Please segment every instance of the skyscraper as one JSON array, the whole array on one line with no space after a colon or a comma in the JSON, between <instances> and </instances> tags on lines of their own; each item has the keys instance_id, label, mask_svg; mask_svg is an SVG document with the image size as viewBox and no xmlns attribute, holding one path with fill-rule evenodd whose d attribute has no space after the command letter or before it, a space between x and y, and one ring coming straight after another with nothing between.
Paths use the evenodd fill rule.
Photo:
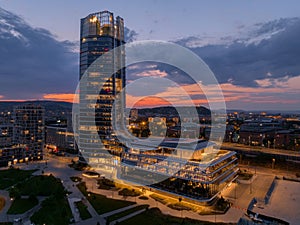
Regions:
<instances>
[{"instance_id":1,"label":"skyscraper","mask_svg":"<svg viewBox=\"0 0 300 225\"><path fill-rule=\"evenodd\" d=\"M85 82L80 82L80 93L79 98L80 112L78 116L79 124L78 130L79 134L78 144L80 152L84 155L88 163L97 163L101 158L101 149L95 149L95 143L101 141L106 150L115 155L119 155L122 149L114 134L112 122L112 108L117 94L120 93L125 86L125 70L124 66L125 60L125 52L120 50L117 54L104 54L124 44L124 23L121 17L114 18L113 12L104 11L91 14L81 20L80 49L80 79L85 75ZM96 65L98 69L91 70L87 69L102 55L102 61ZM96 124L96 130L92 127L93 121L90 120L95 120ZM90 113L94 108L94 116ZM95 90L99 91L95 95ZM119 70L115 68L123 68ZM95 105L95 98L97 100Z\"/></svg>"}]
</instances>

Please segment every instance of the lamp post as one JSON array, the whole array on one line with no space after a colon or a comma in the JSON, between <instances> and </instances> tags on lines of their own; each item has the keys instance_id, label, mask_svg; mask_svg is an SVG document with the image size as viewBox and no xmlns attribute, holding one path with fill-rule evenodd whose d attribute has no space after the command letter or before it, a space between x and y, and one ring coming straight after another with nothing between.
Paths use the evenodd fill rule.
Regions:
<instances>
[{"instance_id":1,"label":"lamp post","mask_svg":"<svg viewBox=\"0 0 300 225\"><path fill-rule=\"evenodd\" d=\"M235 199L237 199L237 186L238 182L236 180L235 185Z\"/></svg>"},{"instance_id":2,"label":"lamp post","mask_svg":"<svg viewBox=\"0 0 300 225\"><path fill-rule=\"evenodd\" d=\"M275 162L276 161L274 157L272 160L272 169L274 169L275 163Z\"/></svg>"},{"instance_id":3,"label":"lamp post","mask_svg":"<svg viewBox=\"0 0 300 225\"><path fill-rule=\"evenodd\" d=\"M216 209L215 211L215 224L216 222Z\"/></svg>"}]
</instances>

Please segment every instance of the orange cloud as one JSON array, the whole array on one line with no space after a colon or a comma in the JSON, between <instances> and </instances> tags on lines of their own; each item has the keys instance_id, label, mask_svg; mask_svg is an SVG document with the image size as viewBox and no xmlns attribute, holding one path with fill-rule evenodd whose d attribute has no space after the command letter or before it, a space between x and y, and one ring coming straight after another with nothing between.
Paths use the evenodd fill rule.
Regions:
<instances>
[{"instance_id":1,"label":"orange cloud","mask_svg":"<svg viewBox=\"0 0 300 225\"><path fill-rule=\"evenodd\" d=\"M75 102L73 101L78 102L78 95L74 94L66 93L57 93L53 94L47 94L43 95L43 98L47 100L60 101L71 102L71 103ZM75 101L74 99L75 97Z\"/></svg>"}]
</instances>

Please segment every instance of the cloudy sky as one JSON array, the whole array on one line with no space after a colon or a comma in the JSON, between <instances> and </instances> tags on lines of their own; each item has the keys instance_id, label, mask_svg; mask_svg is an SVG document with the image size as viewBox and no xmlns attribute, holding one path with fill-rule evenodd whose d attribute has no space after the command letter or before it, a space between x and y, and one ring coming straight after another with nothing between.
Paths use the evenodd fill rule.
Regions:
<instances>
[{"instance_id":1,"label":"cloudy sky","mask_svg":"<svg viewBox=\"0 0 300 225\"><path fill-rule=\"evenodd\" d=\"M90 13L107 9L124 18L129 39L144 40L160 40L171 41L190 49L204 60L214 73L223 91L226 102L227 108L255 110L299 110L300 97L300 4L297 0L277 1L270 0L260 1L256 0L248 1L203 1L151 0L139 1L135 0L125 1L120 0L110 1L88 0L84 1L58 0L47 1L27 0L26 4L20 0L0 0L0 73L1 79L0 100L45 99L70 101L78 81L78 56L79 20ZM129 82L137 77L163 77L173 80L183 87L191 96L195 103L205 105L205 100L200 90L195 90L195 84L191 83L187 74L165 65L148 65L133 65L128 71L128 78ZM150 97L141 101L139 106L152 106L166 103L155 96L173 96L180 103L180 97L175 88L161 90L153 90ZM128 104L139 95L129 94Z\"/></svg>"}]
</instances>

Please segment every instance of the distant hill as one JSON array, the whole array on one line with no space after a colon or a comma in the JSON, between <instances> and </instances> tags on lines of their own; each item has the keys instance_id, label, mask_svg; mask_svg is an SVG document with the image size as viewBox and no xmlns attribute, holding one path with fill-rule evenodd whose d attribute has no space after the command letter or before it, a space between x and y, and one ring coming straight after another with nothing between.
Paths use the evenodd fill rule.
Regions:
<instances>
[{"instance_id":1,"label":"distant hill","mask_svg":"<svg viewBox=\"0 0 300 225\"><path fill-rule=\"evenodd\" d=\"M23 102L7 101L0 101L0 112L7 111L13 111L14 107L21 105L30 104L39 105L45 108L45 111L48 112L52 111L53 112L71 112L72 110L72 103L65 102L51 101L27 101Z\"/></svg>"},{"instance_id":2,"label":"distant hill","mask_svg":"<svg viewBox=\"0 0 300 225\"><path fill-rule=\"evenodd\" d=\"M139 109L139 115L143 115L147 116L152 115L160 115L169 116L171 115L178 116L178 113L175 107L170 106L166 106L164 107L146 108ZM196 109L199 115L210 115L210 110L202 106L198 107L196 107ZM191 110L195 107L189 106L181 106L176 108L180 108L182 110L186 110L186 112L192 111Z\"/></svg>"},{"instance_id":3,"label":"distant hill","mask_svg":"<svg viewBox=\"0 0 300 225\"><path fill-rule=\"evenodd\" d=\"M49 101L27 101L23 102L9 101L0 101L0 112L7 111L13 111L14 107L21 105L28 104L32 104L39 105L45 108L46 114L47 115L59 114L62 112L71 113L72 109L72 103L67 102ZM171 106L162 106L164 107L146 108L139 109L139 115L144 116L158 115L165 116L178 116L178 114L176 108ZM199 115L210 115L210 110L202 106L196 108ZM178 107L178 108L186 110L188 113L194 107L190 106L180 106L182 107Z\"/></svg>"}]
</instances>

